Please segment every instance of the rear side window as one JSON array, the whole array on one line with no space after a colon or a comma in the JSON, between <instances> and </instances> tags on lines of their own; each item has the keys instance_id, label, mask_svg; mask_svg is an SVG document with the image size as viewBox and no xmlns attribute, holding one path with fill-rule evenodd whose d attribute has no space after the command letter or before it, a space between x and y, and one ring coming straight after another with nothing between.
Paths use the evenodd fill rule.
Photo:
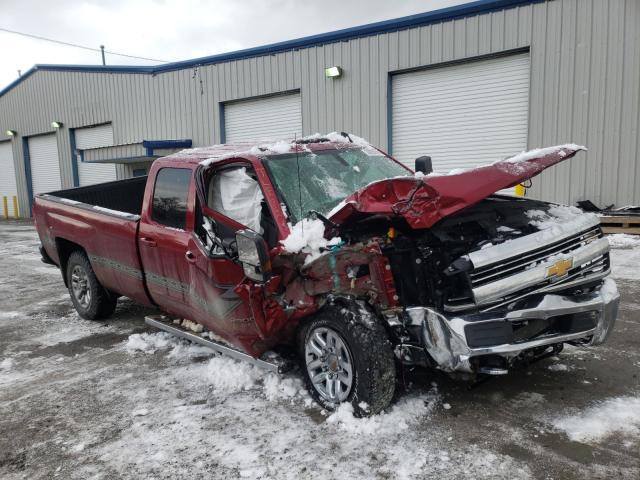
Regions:
<instances>
[{"instance_id":1,"label":"rear side window","mask_svg":"<svg viewBox=\"0 0 640 480\"><path fill-rule=\"evenodd\" d=\"M164 168L158 171L155 182L152 209L152 220L163 225L184 230L186 226L187 202L189 187L192 174L191 169Z\"/></svg>"}]
</instances>

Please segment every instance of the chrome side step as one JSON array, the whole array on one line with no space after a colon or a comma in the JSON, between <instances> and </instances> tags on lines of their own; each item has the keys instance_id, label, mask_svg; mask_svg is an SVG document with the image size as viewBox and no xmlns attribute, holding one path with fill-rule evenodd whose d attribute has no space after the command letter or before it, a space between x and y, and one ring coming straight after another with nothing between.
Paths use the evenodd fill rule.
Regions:
<instances>
[{"instance_id":1,"label":"chrome side step","mask_svg":"<svg viewBox=\"0 0 640 480\"><path fill-rule=\"evenodd\" d=\"M277 373L283 373L291 369L292 364L273 352L267 352L264 356L266 359L259 358L257 359L237 349L209 339L204 338L197 334L171 324L171 320L163 315L145 316L145 323L150 326L157 328L173 335L190 341L211 349L216 352L223 354L236 359L246 361L261 368Z\"/></svg>"}]
</instances>

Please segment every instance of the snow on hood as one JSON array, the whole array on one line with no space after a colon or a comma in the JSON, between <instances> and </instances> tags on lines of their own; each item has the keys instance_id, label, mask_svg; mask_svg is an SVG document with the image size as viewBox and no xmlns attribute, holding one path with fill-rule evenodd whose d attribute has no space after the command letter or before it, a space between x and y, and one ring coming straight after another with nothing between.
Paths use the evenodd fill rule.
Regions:
<instances>
[{"instance_id":1,"label":"snow on hood","mask_svg":"<svg viewBox=\"0 0 640 480\"><path fill-rule=\"evenodd\" d=\"M429 228L440 220L480 201L496 192L516 185L537 175L547 168L572 157L579 151L586 148L573 144L566 144L553 147L531 150L491 164L448 175L433 175L398 177L374 182L347 197L340 208L332 211L330 217L331 221L339 225L360 214L402 216L412 228Z\"/></svg>"},{"instance_id":2,"label":"snow on hood","mask_svg":"<svg viewBox=\"0 0 640 480\"><path fill-rule=\"evenodd\" d=\"M281 241L285 251L289 253L305 253L309 255L305 258L305 265L322 255L321 249L340 244L341 240L338 236L328 240L324 237L325 229L323 222L317 219L304 219L293 226L289 225L291 233L285 239Z\"/></svg>"}]
</instances>

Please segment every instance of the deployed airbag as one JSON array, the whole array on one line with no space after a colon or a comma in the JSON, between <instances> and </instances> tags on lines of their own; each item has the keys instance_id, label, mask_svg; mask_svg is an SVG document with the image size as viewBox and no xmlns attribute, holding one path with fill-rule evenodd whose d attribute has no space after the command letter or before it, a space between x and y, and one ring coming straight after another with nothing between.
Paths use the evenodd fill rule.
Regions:
<instances>
[{"instance_id":1,"label":"deployed airbag","mask_svg":"<svg viewBox=\"0 0 640 480\"><path fill-rule=\"evenodd\" d=\"M245 166L237 169L223 170L215 175L209 185L208 202L209 207L230 218L258 233L262 234L263 230L260 224L263 196L260 186L257 181L247 174Z\"/></svg>"}]
</instances>

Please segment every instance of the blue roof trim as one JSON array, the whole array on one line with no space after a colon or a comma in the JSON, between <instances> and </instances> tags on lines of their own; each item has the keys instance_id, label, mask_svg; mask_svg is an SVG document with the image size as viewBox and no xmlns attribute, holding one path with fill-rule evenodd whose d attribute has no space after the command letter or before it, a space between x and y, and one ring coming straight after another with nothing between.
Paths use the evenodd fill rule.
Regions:
<instances>
[{"instance_id":1,"label":"blue roof trim","mask_svg":"<svg viewBox=\"0 0 640 480\"><path fill-rule=\"evenodd\" d=\"M473 2L418 14L373 23L286 41L210 56L152 66L53 65L49 64L40 64L34 66L13 82L0 91L0 97L9 91L38 70L82 72L123 73L155 74L199 66L212 64L258 56L267 55L366 36L390 32L468 16L480 14L526 4L540 3L547 0L478 0Z\"/></svg>"},{"instance_id":2,"label":"blue roof trim","mask_svg":"<svg viewBox=\"0 0 640 480\"><path fill-rule=\"evenodd\" d=\"M192 139L178 139L176 140L143 140L142 144L144 148L160 149L181 148L190 148L192 145Z\"/></svg>"}]
</instances>

